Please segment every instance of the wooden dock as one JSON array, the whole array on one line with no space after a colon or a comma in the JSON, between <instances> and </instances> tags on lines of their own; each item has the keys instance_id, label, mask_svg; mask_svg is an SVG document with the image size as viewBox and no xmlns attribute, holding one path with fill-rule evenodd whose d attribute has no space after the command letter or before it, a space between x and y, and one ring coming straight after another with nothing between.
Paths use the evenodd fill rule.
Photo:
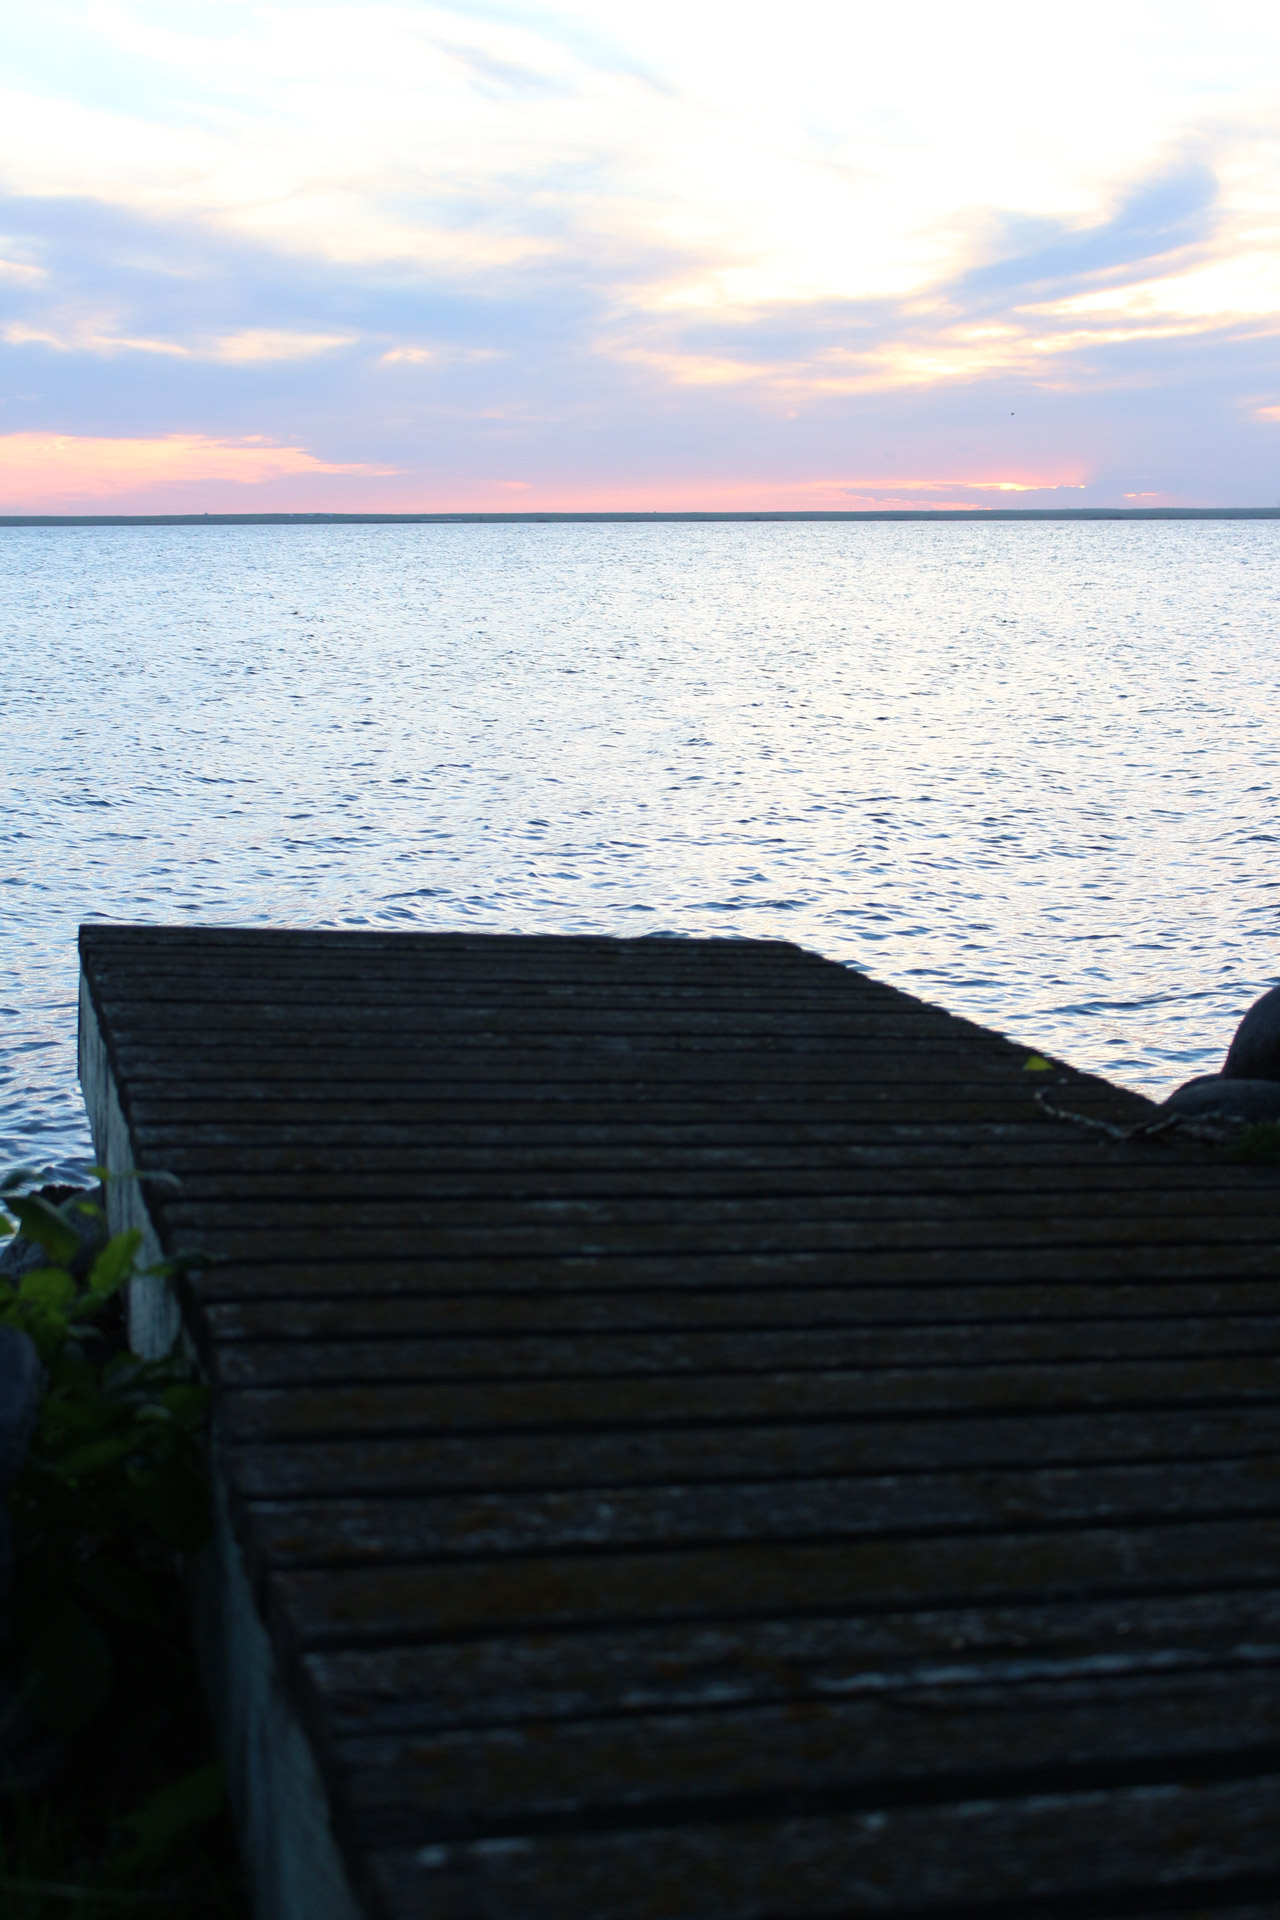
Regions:
<instances>
[{"instance_id":1,"label":"wooden dock","mask_svg":"<svg viewBox=\"0 0 1280 1920\"><path fill-rule=\"evenodd\" d=\"M198 1246L217 1260L181 1286L182 1323L214 1385L219 1535L203 1580L202 1631L260 1920L943 1920L1073 1920L1177 1914L1237 1920L1280 1915L1280 1168L1239 1164L1178 1134L1120 1141L1083 1123L1140 1126L1149 1106L1068 1068L1029 1069L1026 1049L789 945L768 942L517 938L90 926L82 930L81 1070L100 1157L178 1176L182 1186L113 1184L111 1204L170 1252ZM132 1303L141 1345L168 1337L165 1299Z\"/></svg>"}]
</instances>

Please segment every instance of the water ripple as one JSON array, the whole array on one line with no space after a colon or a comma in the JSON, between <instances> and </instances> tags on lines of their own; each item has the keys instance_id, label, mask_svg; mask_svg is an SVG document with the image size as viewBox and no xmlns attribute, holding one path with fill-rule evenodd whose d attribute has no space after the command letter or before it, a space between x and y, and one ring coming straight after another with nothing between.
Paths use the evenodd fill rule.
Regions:
<instances>
[{"instance_id":1,"label":"water ripple","mask_svg":"<svg viewBox=\"0 0 1280 1920\"><path fill-rule=\"evenodd\" d=\"M76 924L87 919L781 936L797 940L1130 1085L1155 1093L1218 1063L1241 1009L1279 974L1277 835L1280 527L1272 523L1048 524L29 529L0 531L0 692L6 1053L0 1078L0 1155L70 1170L90 1151L74 1075Z\"/></svg>"}]
</instances>

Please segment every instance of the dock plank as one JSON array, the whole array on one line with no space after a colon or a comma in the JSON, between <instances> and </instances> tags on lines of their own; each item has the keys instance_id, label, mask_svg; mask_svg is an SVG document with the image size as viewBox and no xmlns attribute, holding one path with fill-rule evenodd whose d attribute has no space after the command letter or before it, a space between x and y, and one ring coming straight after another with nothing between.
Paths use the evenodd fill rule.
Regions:
<instances>
[{"instance_id":1,"label":"dock plank","mask_svg":"<svg viewBox=\"0 0 1280 1920\"><path fill-rule=\"evenodd\" d=\"M94 1121L131 1165L181 1180L142 1188L160 1247L212 1255L180 1282L185 1329L214 1386L216 1474L280 1696L291 1702L355 1908L287 1895L265 1865L256 1880L265 1920L768 1920L1007 1920L1172 1914L1257 1920L1280 1903L1280 1170L1235 1162L1184 1132L1144 1135L1150 1104L1057 1062L1029 1072L1027 1048L784 943L93 926L82 929L84 1058L103 1060Z\"/></svg>"},{"instance_id":2,"label":"dock plank","mask_svg":"<svg viewBox=\"0 0 1280 1920\"><path fill-rule=\"evenodd\" d=\"M1218 1900L1228 1913L1256 1904L1274 1916L1274 1888L1280 1869L1280 1830L1275 1821L1280 1774L1236 1782L1055 1793L829 1815L644 1828L391 1849L374 1856L379 1884L393 1911L429 1913L449 1920L589 1920L605 1911L621 1920L699 1920L710 1911L755 1920L778 1914L840 1917L851 1912L984 1915L998 1920L1173 1912ZM1137 1909L1134 1886L1153 1895L1148 1907Z\"/></svg>"}]
</instances>

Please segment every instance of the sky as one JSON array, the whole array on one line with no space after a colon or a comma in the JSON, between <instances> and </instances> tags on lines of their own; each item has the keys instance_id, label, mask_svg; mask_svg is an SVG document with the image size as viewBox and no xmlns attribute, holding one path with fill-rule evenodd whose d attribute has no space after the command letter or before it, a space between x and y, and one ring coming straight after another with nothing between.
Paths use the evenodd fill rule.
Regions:
<instances>
[{"instance_id":1,"label":"sky","mask_svg":"<svg viewBox=\"0 0 1280 1920\"><path fill-rule=\"evenodd\" d=\"M695 509L1280 504L1280 7L1248 3L912 4L682 0L565 4L75 4L44 0L0 24L0 513Z\"/></svg>"}]
</instances>

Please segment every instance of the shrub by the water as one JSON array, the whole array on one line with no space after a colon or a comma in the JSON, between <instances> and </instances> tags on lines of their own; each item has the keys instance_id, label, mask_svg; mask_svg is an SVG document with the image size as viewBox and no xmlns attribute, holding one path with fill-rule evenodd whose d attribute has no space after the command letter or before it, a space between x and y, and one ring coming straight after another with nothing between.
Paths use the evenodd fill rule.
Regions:
<instances>
[{"instance_id":1,"label":"shrub by the water","mask_svg":"<svg viewBox=\"0 0 1280 1920\"><path fill-rule=\"evenodd\" d=\"M34 1344L42 1387L25 1455L8 1492L12 1552L9 1591L0 1595L0 1909L15 1920L45 1920L45 1915L114 1913L142 1905L174 1915L241 1915L245 1909L192 1645L183 1579L185 1561L207 1539L209 1516L203 1442L208 1396L179 1352L159 1361L140 1361L124 1345L123 1288L139 1273L139 1233L106 1236L103 1209L92 1195L33 1189L33 1178L20 1172L0 1183L0 1235L19 1235L24 1254L0 1280L0 1324Z\"/></svg>"}]
</instances>

